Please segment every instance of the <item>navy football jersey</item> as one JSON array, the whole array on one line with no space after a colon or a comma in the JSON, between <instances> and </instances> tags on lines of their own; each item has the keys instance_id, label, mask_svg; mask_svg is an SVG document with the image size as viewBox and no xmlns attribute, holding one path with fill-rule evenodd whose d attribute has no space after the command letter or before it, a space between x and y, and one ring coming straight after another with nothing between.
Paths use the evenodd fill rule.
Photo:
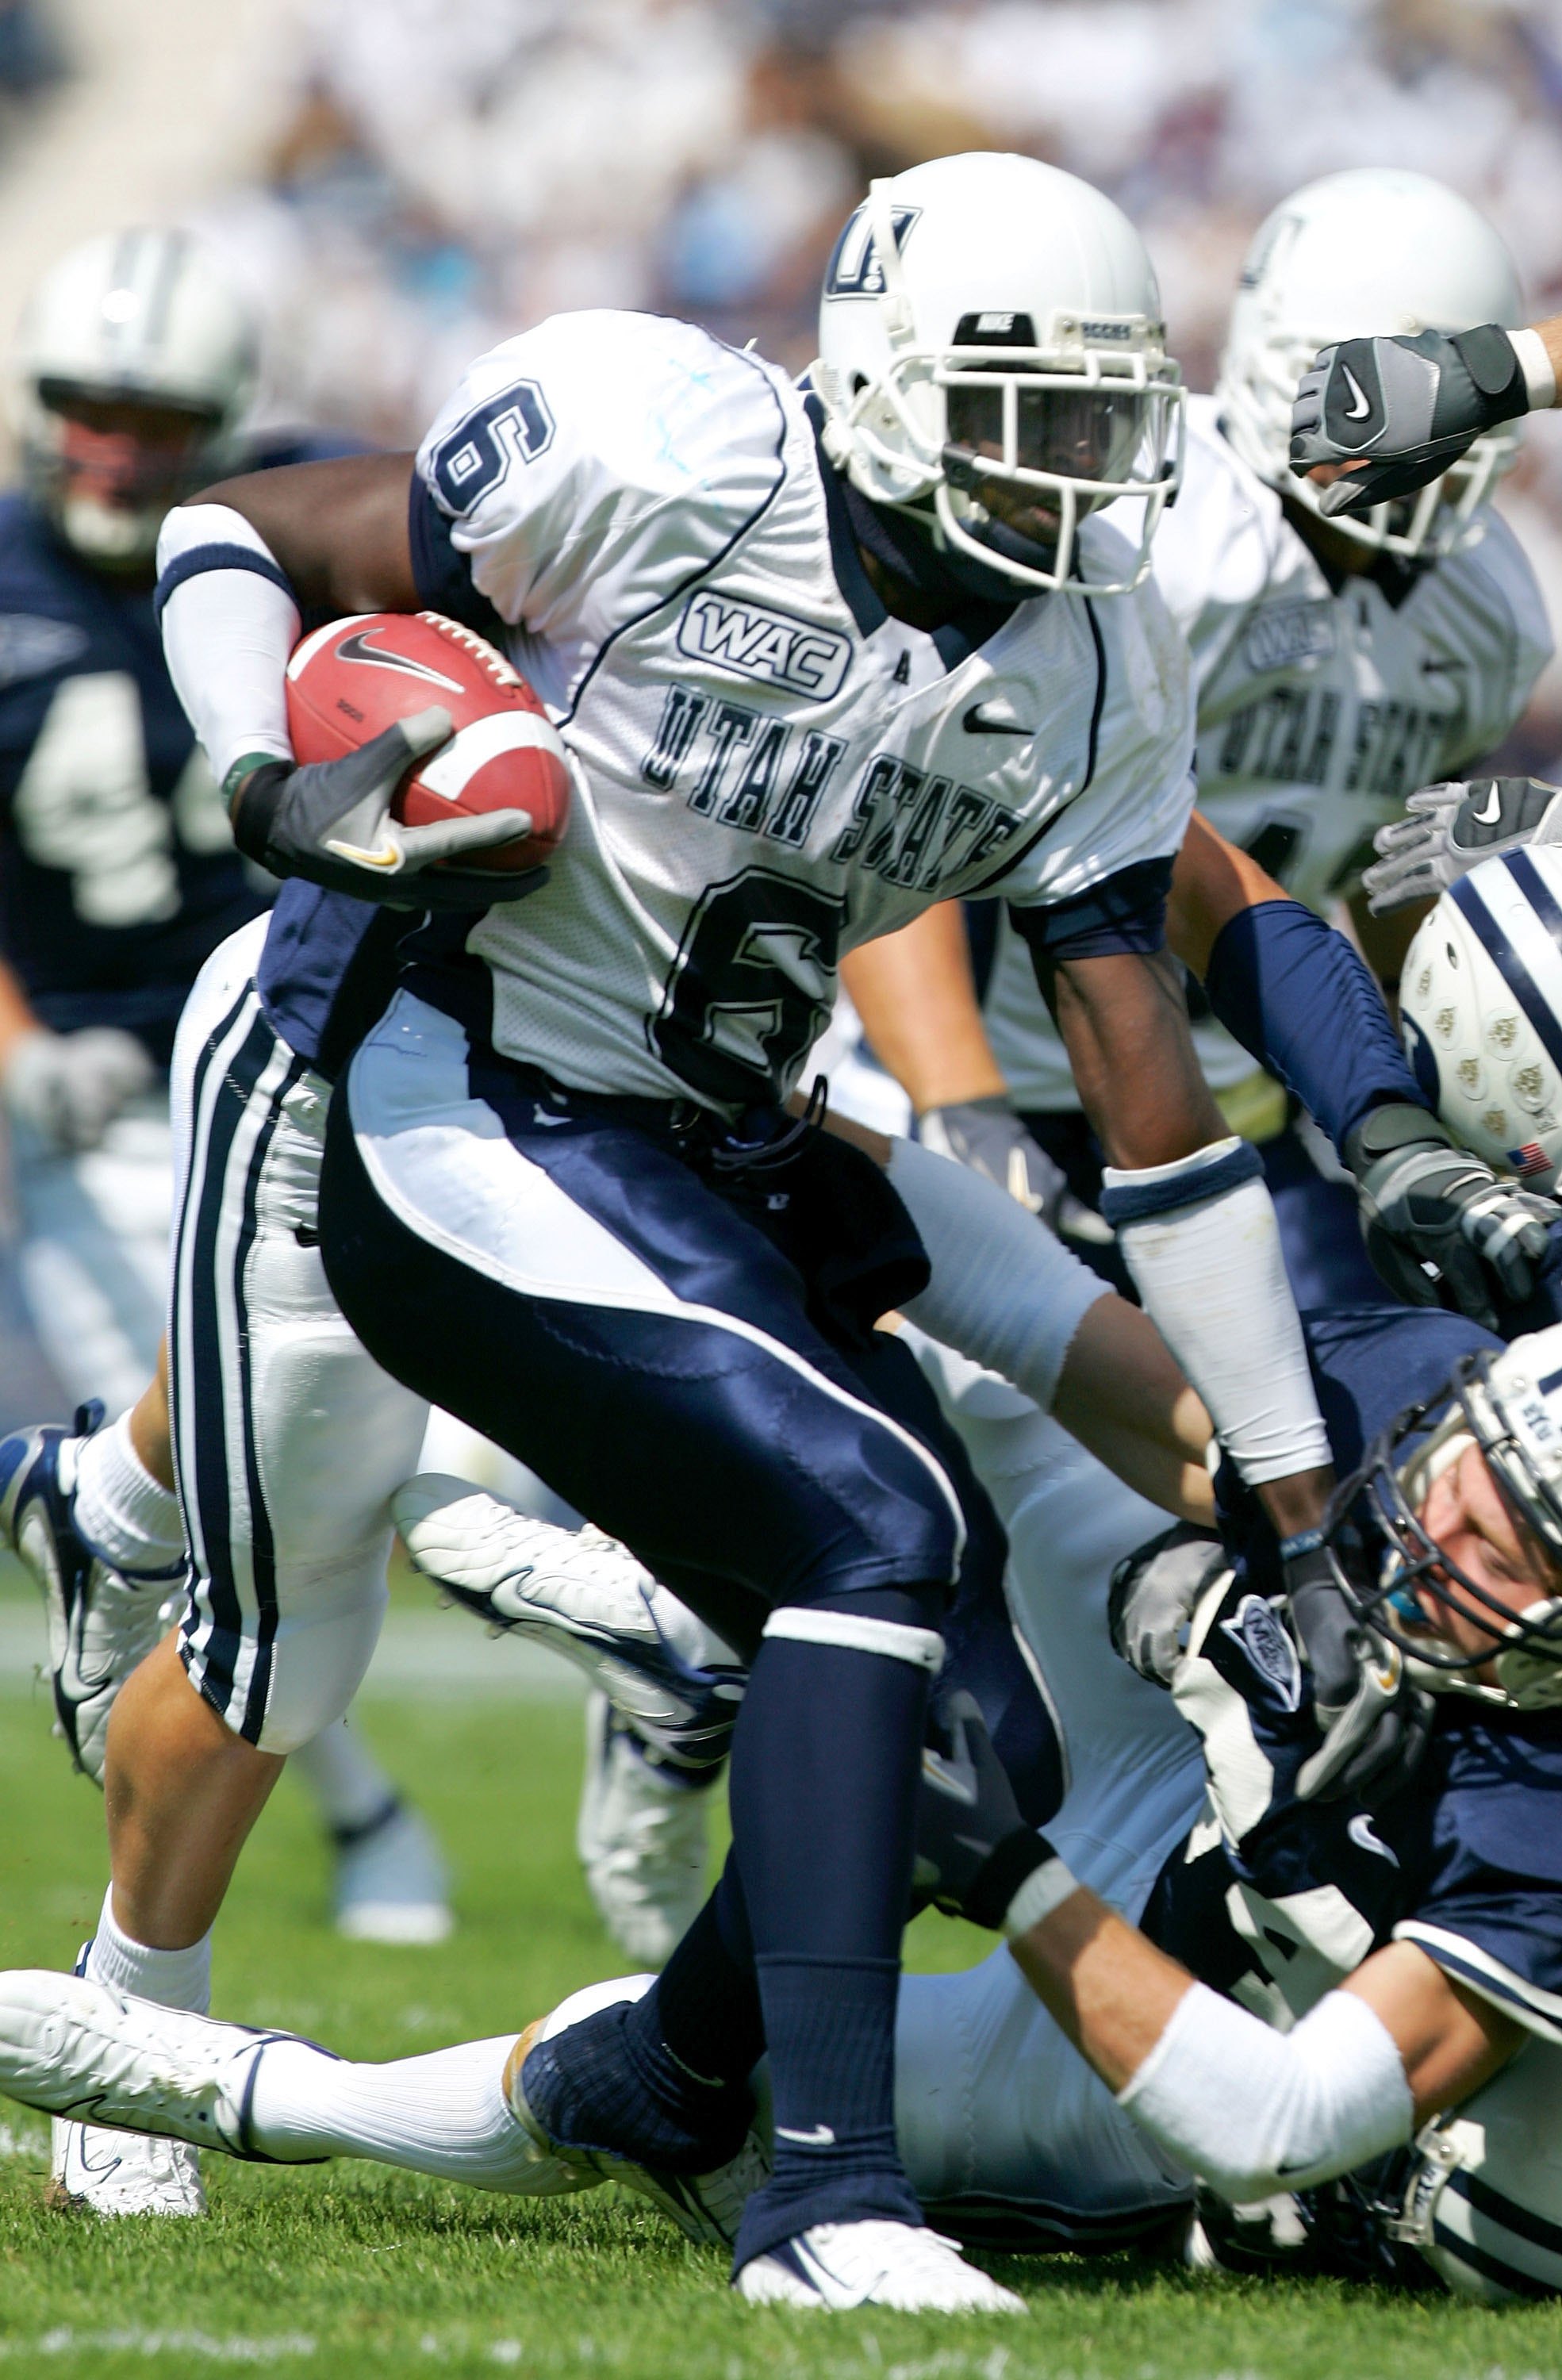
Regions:
<instances>
[{"instance_id":1,"label":"navy football jersey","mask_svg":"<svg viewBox=\"0 0 1562 2380\"><path fill-rule=\"evenodd\" d=\"M13 969L40 1021L59 1032L108 1024L138 1033L160 1064L166 1062L177 1017L198 969L220 941L266 906L269 892L235 852L224 804L167 674L149 585L126 585L84 565L25 493L0 496L0 956ZM347 442L309 439L258 447L250 468L359 451Z\"/></svg>"},{"instance_id":2,"label":"navy football jersey","mask_svg":"<svg viewBox=\"0 0 1562 2380\"><path fill-rule=\"evenodd\" d=\"M1371 1814L1349 1801L1302 1803L1295 1796L1296 1774L1319 1742L1306 1674L1277 1611L1282 1585L1275 1538L1254 1500L1238 1490L1223 1523L1235 1573L1225 1592L1200 1610L1176 1686L1178 1705L1203 1735L1210 1780L1205 1815L1162 1876L1144 1921L1148 1933L1208 1983L1273 2021L1290 2022L1386 1941L1405 1938L1533 2032L1562 2041L1562 1712L1518 1714L1455 1693L1438 1695L1431 1748L1410 1788ZM1354 1468L1367 1441L1408 1406L1436 1396L1458 1355L1502 1343L1474 1324L1441 1311L1383 1306L1304 1318L1314 1378L1339 1472Z\"/></svg>"}]
</instances>

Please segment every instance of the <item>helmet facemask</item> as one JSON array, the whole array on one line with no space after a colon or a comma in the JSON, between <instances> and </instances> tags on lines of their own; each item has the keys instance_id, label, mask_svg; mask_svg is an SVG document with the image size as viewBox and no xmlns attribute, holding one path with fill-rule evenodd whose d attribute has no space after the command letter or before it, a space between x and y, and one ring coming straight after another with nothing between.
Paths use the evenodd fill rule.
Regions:
<instances>
[{"instance_id":1,"label":"helmet facemask","mask_svg":"<svg viewBox=\"0 0 1562 2380\"><path fill-rule=\"evenodd\" d=\"M890 204L889 182L871 184L865 213L876 286L861 302L877 303L890 354L878 376L853 381L821 360L811 374L827 410L826 448L874 501L933 520L939 541L1029 591L1069 591L1094 596L1129 592L1147 577L1154 529L1180 480L1186 400L1178 367L1165 355L1164 325L1144 314L1084 315L1056 309L1038 325L1032 314L991 310L963 314L946 346L921 338L898 244L911 225ZM1131 569L1119 578L1084 582L1076 568L1079 526L1089 514L1124 496L1144 500Z\"/></svg>"},{"instance_id":2,"label":"helmet facemask","mask_svg":"<svg viewBox=\"0 0 1562 2380\"><path fill-rule=\"evenodd\" d=\"M1435 1690L1460 1692L1524 1711L1562 1706L1562 1435L1547 1409L1545 1395L1509 1350L1498 1357L1484 1350L1461 1358L1453 1370L1449 1397L1405 1412L1370 1445L1361 1466L1337 1491L1326 1524L1326 1547L1338 1585L1362 1622L1400 1649L1419 1683ZM1512 1517L1556 1577L1556 1593L1541 1595L1520 1614L1457 1563L1428 1533L1417 1511L1440 1472L1472 1446L1480 1451ZM1424 1609L1426 1601L1483 1632L1490 1643L1468 1652L1440 1632ZM1447 1408L1420 1444L1408 1452L1405 1442L1445 1401ZM1376 1562L1376 1585L1362 1584ZM1495 1684L1478 1675L1490 1664Z\"/></svg>"}]
</instances>

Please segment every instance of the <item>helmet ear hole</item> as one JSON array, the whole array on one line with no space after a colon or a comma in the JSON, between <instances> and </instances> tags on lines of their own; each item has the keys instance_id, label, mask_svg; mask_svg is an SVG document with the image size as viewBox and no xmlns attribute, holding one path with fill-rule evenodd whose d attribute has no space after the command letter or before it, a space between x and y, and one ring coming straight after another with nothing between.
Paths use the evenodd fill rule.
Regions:
<instances>
[{"instance_id":1,"label":"helmet ear hole","mask_svg":"<svg viewBox=\"0 0 1562 2380\"><path fill-rule=\"evenodd\" d=\"M852 382L852 393L854 397L859 395L868 385L866 375L859 371L853 375Z\"/></svg>"}]
</instances>

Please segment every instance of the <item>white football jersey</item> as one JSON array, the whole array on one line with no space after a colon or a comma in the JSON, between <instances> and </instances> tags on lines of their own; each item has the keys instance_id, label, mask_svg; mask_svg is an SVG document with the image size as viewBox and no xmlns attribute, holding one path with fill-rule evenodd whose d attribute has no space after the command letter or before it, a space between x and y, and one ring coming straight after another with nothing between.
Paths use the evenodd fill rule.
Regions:
<instances>
[{"instance_id":1,"label":"white football jersey","mask_svg":"<svg viewBox=\"0 0 1562 2380\"><path fill-rule=\"evenodd\" d=\"M1421 785L1456 774L1499 742L1521 713L1552 647L1543 596L1516 538L1493 510L1480 514L1478 540L1422 572L1351 577L1336 588L1282 511L1279 496L1241 462L1217 429L1214 398L1190 400L1185 476L1152 546L1155 579L1189 641L1197 692L1197 805L1227 839L1249 851L1296 896L1322 913L1357 884L1377 828L1401 814L1406 795ZM1064 1052L1035 990L1027 952L1005 923L987 1000L987 1020L997 1057L1019 1107L1053 1110L1078 1106ZM1194 1034L1210 1082L1219 1090L1252 1074L1254 1062L1217 1026L1204 1023Z\"/></svg>"},{"instance_id":2,"label":"white football jersey","mask_svg":"<svg viewBox=\"0 0 1562 2380\"><path fill-rule=\"evenodd\" d=\"M506 650L551 709L571 755L575 785L568 834L544 890L486 913L466 942L492 970L495 1044L577 1087L737 1106L786 1093L834 1003L838 955L948 897L991 891L1030 905L1078 895L1130 864L1175 853L1191 810L1192 696L1184 646L1159 596L1023 601L990 641L975 650L890 618L869 587L802 395L777 370L689 326L653 317L591 311L553 318L474 363L425 440L416 467L448 541L508 629ZM1092 522L1083 550L1085 574L1121 569L1119 532Z\"/></svg>"}]
</instances>

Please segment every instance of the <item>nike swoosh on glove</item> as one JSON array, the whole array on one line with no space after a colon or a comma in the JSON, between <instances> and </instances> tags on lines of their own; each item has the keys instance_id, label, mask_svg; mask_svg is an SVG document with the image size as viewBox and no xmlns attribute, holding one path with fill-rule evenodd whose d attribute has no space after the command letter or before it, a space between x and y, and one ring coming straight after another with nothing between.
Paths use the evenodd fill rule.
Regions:
<instances>
[{"instance_id":1,"label":"nike swoosh on glove","mask_svg":"<svg viewBox=\"0 0 1562 2380\"><path fill-rule=\"evenodd\" d=\"M926 1110L917 1120L916 1138L936 1154L949 1157L992 1181L1054 1232L1096 1245L1108 1245L1114 1235L1102 1218L1071 1193L1065 1173L1036 1142L1000 1094Z\"/></svg>"},{"instance_id":2,"label":"nike swoosh on glove","mask_svg":"<svg viewBox=\"0 0 1562 2380\"><path fill-rule=\"evenodd\" d=\"M1337 466L1364 458L1364 466L1335 480L1321 497L1319 509L1327 516L1360 514L1421 489L1460 457L1478 435L1529 410L1529 391L1520 359L1507 331L1493 323L1454 334L1427 330L1411 337L1373 336L1349 339L1320 350L1314 364L1302 377L1293 405L1290 468L1301 478L1320 466Z\"/></svg>"},{"instance_id":3,"label":"nike swoosh on glove","mask_svg":"<svg viewBox=\"0 0 1562 2380\"><path fill-rule=\"evenodd\" d=\"M1562 788L1530 777L1501 777L1469 783L1441 783L1418 790L1407 798L1406 816L1378 830L1374 841L1380 858L1363 872L1362 882L1373 915L1383 916L1405 905L1433 898L1484 859L1533 844L1562 844Z\"/></svg>"},{"instance_id":4,"label":"nike swoosh on glove","mask_svg":"<svg viewBox=\"0 0 1562 2380\"><path fill-rule=\"evenodd\" d=\"M1410 1780L1425 1749L1431 1720L1431 1698L1411 1686L1399 1649L1376 1635L1352 1609L1322 1547L1299 1552L1282 1564L1293 1625L1313 1680L1314 1715L1325 1740L1297 1774L1298 1799L1328 1801L1350 1796L1373 1809L1392 1797Z\"/></svg>"},{"instance_id":5,"label":"nike swoosh on glove","mask_svg":"<svg viewBox=\"0 0 1562 2380\"><path fill-rule=\"evenodd\" d=\"M1362 1228L1369 1258L1387 1287L1411 1305L1440 1303L1436 1287L1423 1268L1432 1263L1461 1312L1488 1328L1498 1329L1496 1302L1520 1303L1531 1294L1551 1227L1562 1215L1556 1204L1499 1180L1482 1160L1459 1148L1435 1116L1408 1102L1390 1102L1374 1109L1348 1136L1342 1156L1357 1183Z\"/></svg>"},{"instance_id":6,"label":"nike swoosh on glove","mask_svg":"<svg viewBox=\"0 0 1562 2380\"><path fill-rule=\"evenodd\" d=\"M449 712L436 705L398 722L355 751L329 762L296 765L281 760L263 761L240 777L231 797L235 841L241 852L277 877L296 876L355 897L411 909L474 910L517 899L547 881L546 868L509 874L453 865L464 857L515 842L532 832L531 815L518 808L415 826L401 825L392 817L393 797L413 764L448 741L454 729Z\"/></svg>"}]
</instances>

